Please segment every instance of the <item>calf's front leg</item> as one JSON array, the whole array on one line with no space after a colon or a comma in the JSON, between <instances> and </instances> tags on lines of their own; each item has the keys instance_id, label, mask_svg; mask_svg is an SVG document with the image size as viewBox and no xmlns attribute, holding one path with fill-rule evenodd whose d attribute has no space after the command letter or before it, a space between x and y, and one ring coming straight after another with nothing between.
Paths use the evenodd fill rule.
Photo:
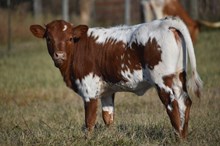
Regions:
<instances>
[{"instance_id":1,"label":"calf's front leg","mask_svg":"<svg viewBox=\"0 0 220 146\"><path fill-rule=\"evenodd\" d=\"M96 121L97 113L98 99L90 99L90 101L88 102L85 101L84 103L85 115L85 121L86 129L88 132L89 133L93 131Z\"/></svg>"},{"instance_id":2,"label":"calf's front leg","mask_svg":"<svg viewBox=\"0 0 220 146\"><path fill-rule=\"evenodd\" d=\"M106 126L110 126L113 122L114 116L113 118L114 114L114 100L115 94L110 95L112 96L106 96L101 98L102 108L102 115L104 122L106 125Z\"/></svg>"}]
</instances>

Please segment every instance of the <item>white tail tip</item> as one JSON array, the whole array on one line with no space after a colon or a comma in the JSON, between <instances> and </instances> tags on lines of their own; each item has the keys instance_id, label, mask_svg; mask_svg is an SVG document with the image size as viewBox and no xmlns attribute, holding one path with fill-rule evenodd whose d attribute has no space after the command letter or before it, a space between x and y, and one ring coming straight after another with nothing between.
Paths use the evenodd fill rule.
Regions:
<instances>
[{"instance_id":1,"label":"white tail tip","mask_svg":"<svg viewBox=\"0 0 220 146\"><path fill-rule=\"evenodd\" d=\"M186 85L188 85L188 89L198 97L202 96L201 95L201 91L203 87L203 82L199 76L197 72L198 71L193 71L192 77L188 80L188 84Z\"/></svg>"}]
</instances>

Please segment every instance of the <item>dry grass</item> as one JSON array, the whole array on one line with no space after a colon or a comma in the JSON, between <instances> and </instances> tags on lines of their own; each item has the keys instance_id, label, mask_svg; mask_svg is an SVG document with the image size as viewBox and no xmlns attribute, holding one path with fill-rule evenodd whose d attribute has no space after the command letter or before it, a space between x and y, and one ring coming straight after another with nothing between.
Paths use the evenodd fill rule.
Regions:
<instances>
[{"instance_id":1,"label":"dry grass","mask_svg":"<svg viewBox=\"0 0 220 146\"><path fill-rule=\"evenodd\" d=\"M220 70L219 66L220 58L220 42L216 36L220 36L220 30L215 31L208 31L201 33L200 38L196 46L196 50L199 72L205 84L203 95L202 99L192 98L193 102L189 130L190 135L186 141L180 142L176 141L167 115L162 104L153 89L146 93L142 98L129 93L118 93L116 96L116 109L115 113L116 117L114 125L110 129L105 127L101 117L100 108L98 114L97 127L90 140L85 140L84 137L83 127L84 117L83 103L80 97L67 88L63 82L59 72L54 66L47 52L45 44L42 40L27 41L18 43L14 42L13 48L9 55L0 47L1 56L0 61L0 145L77 145L81 146L86 145L177 145L219 145L220 133L220 117L219 113L220 109Z\"/></svg>"}]
</instances>

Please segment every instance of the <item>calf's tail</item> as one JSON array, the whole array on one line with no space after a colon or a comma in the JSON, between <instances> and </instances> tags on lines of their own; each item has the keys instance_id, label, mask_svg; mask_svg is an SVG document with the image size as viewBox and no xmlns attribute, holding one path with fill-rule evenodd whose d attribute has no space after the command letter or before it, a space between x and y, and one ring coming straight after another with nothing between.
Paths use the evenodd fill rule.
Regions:
<instances>
[{"instance_id":1,"label":"calf's tail","mask_svg":"<svg viewBox=\"0 0 220 146\"><path fill-rule=\"evenodd\" d=\"M196 66L196 59L193 44L188 30L186 26L182 20L180 18L176 17L169 17L164 19L168 21L169 21L169 26L172 27L173 27L179 31L183 36L186 46L186 47L189 57L191 68L192 75L191 75L190 79L189 79L187 84L189 89L198 97L202 96L201 95L201 91L203 86L203 83L197 71ZM185 48L184 46L183 48Z\"/></svg>"}]
</instances>

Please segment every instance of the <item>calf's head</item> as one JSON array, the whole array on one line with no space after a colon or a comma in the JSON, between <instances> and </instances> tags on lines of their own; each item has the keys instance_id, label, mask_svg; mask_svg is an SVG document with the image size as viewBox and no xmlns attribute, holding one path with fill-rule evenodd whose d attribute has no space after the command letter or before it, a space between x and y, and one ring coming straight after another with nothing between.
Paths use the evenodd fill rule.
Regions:
<instances>
[{"instance_id":1,"label":"calf's head","mask_svg":"<svg viewBox=\"0 0 220 146\"><path fill-rule=\"evenodd\" d=\"M80 25L76 27L73 27L73 25L65 21L61 20L55 20L50 23L49 23L44 27L40 25L32 25L30 26L30 30L34 36L38 37L39 38L44 38L46 39L48 51L54 62L55 66L59 68L65 64L66 64L68 60L72 53L72 51L74 48L74 40L79 40L82 35L82 34L86 34L88 27L83 25Z\"/></svg>"}]
</instances>

